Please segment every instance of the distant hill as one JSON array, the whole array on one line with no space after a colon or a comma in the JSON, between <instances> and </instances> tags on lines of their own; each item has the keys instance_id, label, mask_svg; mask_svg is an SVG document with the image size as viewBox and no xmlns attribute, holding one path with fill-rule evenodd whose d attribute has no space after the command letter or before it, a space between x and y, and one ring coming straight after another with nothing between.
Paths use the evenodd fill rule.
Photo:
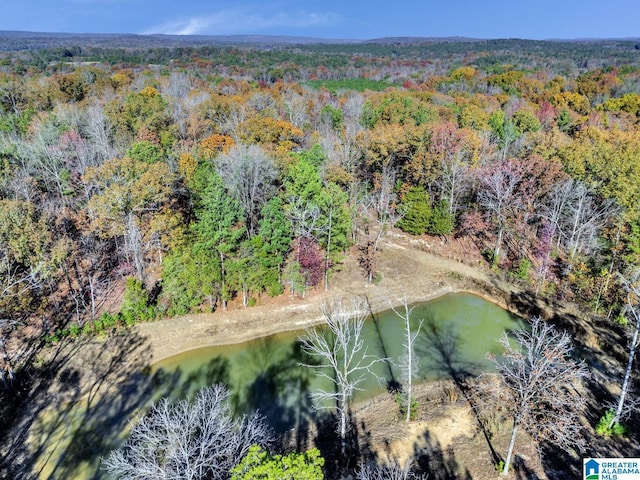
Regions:
<instances>
[{"instance_id":1,"label":"distant hill","mask_svg":"<svg viewBox=\"0 0 640 480\"><path fill-rule=\"evenodd\" d=\"M184 47L242 47L259 50L284 49L299 49L336 53L353 54L357 51L364 54L383 53L397 54L398 47L403 51L424 52L428 50L433 54L445 52L459 54L467 53L472 51L511 52L522 52L542 49L562 52L562 56L575 57L573 49L579 47L586 51L585 55L591 56L594 47L602 51L598 55L610 55L606 52L631 52L640 50L640 38L610 39L542 40L510 39L480 39L465 37L385 37L369 39L332 39L296 36L274 35L163 35L72 33L35 32L21 31L0 31L0 52L36 52L46 50L69 50L69 54L63 53L64 58L76 56L78 49L121 49L127 51L139 51L147 49L168 49Z\"/></svg>"},{"instance_id":2,"label":"distant hill","mask_svg":"<svg viewBox=\"0 0 640 480\"><path fill-rule=\"evenodd\" d=\"M274 45L344 44L364 43L362 40L342 39L326 39L309 37L262 35L173 35L156 34L148 35L129 34L57 33L14 31L0 31L0 50L7 51L43 49L78 45L83 46L95 46L117 48L130 48L167 47L217 45L225 46L234 45L268 46Z\"/></svg>"},{"instance_id":3,"label":"distant hill","mask_svg":"<svg viewBox=\"0 0 640 480\"><path fill-rule=\"evenodd\" d=\"M380 44L384 45L399 44L409 45L433 43L479 43L495 41L495 39L480 39L465 37L385 37L362 40L354 39L334 39L279 35L174 35L154 34L150 35L128 34L64 33L17 31L0 31L0 51L33 50L73 46L87 46L121 48L138 48L216 45L227 46L236 45L259 46L265 47L280 45L286 46L297 45L335 45ZM565 40L547 40L551 42L582 42L635 41L640 39L626 39L587 39ZM536 42L522 39L510 39L515 41Z\"/></svg>"}]
</instances>

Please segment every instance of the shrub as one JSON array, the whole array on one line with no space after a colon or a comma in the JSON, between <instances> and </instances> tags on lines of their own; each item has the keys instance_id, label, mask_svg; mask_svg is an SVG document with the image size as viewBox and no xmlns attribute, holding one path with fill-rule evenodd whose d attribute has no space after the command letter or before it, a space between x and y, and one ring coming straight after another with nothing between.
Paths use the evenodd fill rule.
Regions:
<instances>
[{"instance_id":1,"label":"shrub","mask_svg":"<svg viewBox=\"0 0 640 480\"><path fill-rule=\"evenodd\" d=\"M117 315L113 315L106 312L101 315L101 316L99 320L102 325L102 330L106 330L115 326L118 320L118 316Z\"/></svg>"},{"instance_id":2,"label":"shrub","mask_svg":"<svg viewBox=\"0 0 640 480\"><path fill-rule=\"evenodd\" d=\"M432 214L431 201L429 195L423 187L417 186L409 188L402 201L402 207L405 213L402 219L396 225L405 232L414 235L423 235L431 225Z\"/></svg>"},{"instance_id":3,"label":"shrub","mask_svg":"<svg viewBox=\"0 0 640 480\"><path fill-rule=\"evenodd\" d=\"M82 331L82 329L79 325L75 324L72 324L69 329L69 333L72 338L75 338L79 336Z\"/></svg>"},{"instance_id":4,"label":"shrub","mask_svg":"<svg viewBox=\"0 0 640 480\"><path fill-rule=\"evenodd\" d=\"M146 321L153 318L153 310L149 305L149 296L141 282L137 279L130 277L127 280L120 312L120 316L126 325L130 326L141 320Z\"/></svg>"},{"instance_id":5,"label":"shrub","mask_svg":"<svg viewBox=\"0 0 640 480\"><path fill-rule=\"evenodd\" d=\"M320 480L324 478L322 468L324 464L324 459L316 447L302 453L292 452L286 455L271 455L259 446L255 445L250 448L248 452L238 465L231 469L231 480L238 480L288 480Z\"/></svg>"},{"instance_id":6,"label":"shrub","mask_svg":"<svg viewBox=\"0 0 640 480\"><path fill-rule=\"evenodd\" d=\"M454 217L451 215L445 202L443 202L433 208L431 216L428 232L434 235L448 235L453 231L454 225Z\"/></svg>"},{"instance_id":7,"label":"shrub","mask_svg":"<svg viewBox=\"0 0 640 480\"><path fill-rule=\"evenodd\" d=\"M614 423L611 427L609 426L613 418L614 418L615 412L613 409L609 409L600 419L595 429L597 435L605 437L622 437L628 435L628 430L626 426L620 423Z\"/></svg>"},{"instance_id":8,"label":"shrub","mask_svg":"<svg viewBox=\"0 0 640 480\"><path fill-rule=\"evenodd\" d=\"M400 414L402 418L406 417L407 396L406 392L400 391L395 394L394 398L399 407ZM419 404L415 398L416 397L412 397L410 405L410 419L412 420L416 418Z\"/></svg>"},{"instance_id":9,"label":"shrub","mask_svg":"<svg viewBox=\"0 0 640 480\"><path fill-rule=\"evenodd\" d=\"M530 270L532 266L531 262L526 258L522 258L519 263L518 266L514 272L515 276L519 279L527 282L530 278Z\"/></svg>"}]
</instances>

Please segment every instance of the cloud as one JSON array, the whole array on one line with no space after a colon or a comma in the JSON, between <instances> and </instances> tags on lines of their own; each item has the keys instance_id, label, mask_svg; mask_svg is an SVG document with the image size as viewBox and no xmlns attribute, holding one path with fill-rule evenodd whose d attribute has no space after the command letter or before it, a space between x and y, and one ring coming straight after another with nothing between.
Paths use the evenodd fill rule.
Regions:
<instances>
[{"instance_id":1,"label":"cloud","mask_svg":"<svg viewBox=\"0 0 640 480\"><path fill-rule=\"evenodd\" d=\"M214 14L190 17L152 27L141 33L146 34L157 33L179 35L215 34L249 34L276 28L297 28L331 26L340 23L341 17L334 13L301 11L291 12L258 12L245 9L235 9L218 12Z\"/></svg>"}]
</instances>

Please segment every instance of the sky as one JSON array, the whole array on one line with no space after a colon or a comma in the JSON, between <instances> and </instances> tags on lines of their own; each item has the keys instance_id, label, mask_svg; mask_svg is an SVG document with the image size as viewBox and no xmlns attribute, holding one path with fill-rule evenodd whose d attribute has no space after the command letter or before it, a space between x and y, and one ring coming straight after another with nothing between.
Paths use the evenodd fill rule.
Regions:
<instances>
[{"instance_id":1,"label":"sky","mask_svg":"<svg viewBox=\"0 0 640 480\"><path fill-rule=\"evenodd\" d=\"M237 0L229 1L207 0L1 0L0 29L38 32L163 34L242 35L286 35L333 39L367 39L393 36L499 38L554 39L640 37L640 0L426 0L396 1L324 0L320 1L298 0Z\"/></svg>"}]
</instances>

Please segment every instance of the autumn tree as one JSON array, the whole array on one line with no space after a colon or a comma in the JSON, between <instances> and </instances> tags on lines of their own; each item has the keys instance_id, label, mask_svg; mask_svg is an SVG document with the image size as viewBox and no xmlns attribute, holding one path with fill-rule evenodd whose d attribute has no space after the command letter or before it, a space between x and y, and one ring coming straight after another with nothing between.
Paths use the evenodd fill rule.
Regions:
<instances>
[{"instance_id":1,"label":"autumn tree","mask_svg":"<svg viewBox=\"0 0 640 480\"><path fill-rule=\"evenodd\" d=\"M135 272L140 281L145 282L146 254L150 245L149 239L157 231L151 219L162 210L166 209L174 189L175 176L164 162L149 163L128 157L109 161L98 167L88 169L83 178L92 188L92 194L88 206L94 231L102 236L123 242L125 258L132 263Z\"/></svg>"},{"instance_id":2,"label":"autumn tree","mask_svg":"<svg viewBox=\"0 0 640 480\"><path fill-rule=\"evenodd\" d=\"M239 125L237 129L239 141L246 144L260 144L276 152L287 153L300 144L303 134L302 130L296 127L287 121L273 118L271 117L255 116L249 118L244 122Z\"/></svg>"},{"instance_id":3,"label":"autumn tree","mask_svg":"<svg viewBox=\"0 0 640 480\"><path fill-rule=\"evenodd\" d=\"M372 128L378 125L389 125L393 124L406 126L417 125L422 125L434 118L433 107L422 98L418 92L406 92L392 91L377 94L369 98L363 109L362 120L367 127Z\"/></svg>"},{"instance_id":4,"label":"autumn tree","mask_svg":"<svg viewBox=\"0 0 640 480\"><path fill-rule=\"evenodd\" d=\"M0 311L3 317L15 318L14 313L20 318L27 313L27 308L32 300L32 296L52 274L56 266L54 257L51 253L53 238L47 219L36 211L36 207L30 202L0 199L0 293Z\"/></svg>"},{"instance_id":5,"label":"autumn tree","mask_svg":"<svg viewBox=\"0 0 640 480\"><path fill-rule=\"evenodd\" d=\"M640 137L635 130L626 131L617 129L606 130L590 126L580 130L574 141L559 149L558 155L566 171L574 178L588 185L594 186L597 194L604 198L613 199L626 210L625 215L627 219L637 222L640 217L640 168L635 160L640 154Z\"/></svg>"},{"instance_id":6,"label":"autumn tree","mask_svg":"<svg viewBox=\"0 0 640 480\"><path fill-rule=\"evenodd\" d=\"M39 310L44 305L43 300L47 292L46 286L55 284L57 266L61 259L53 251L55 238L51 226L43 212L38 212L34 203L18 200L0 199L0 384L4 387L10 387L15 375L16 364L20 361L15 354L15 350L9 347L14 332L24 326L28 317Z\"/></svg>"},{"instance_id":7,"label":"autumn tree","mask_svg":"<svg viewBox=\"0 0 640 480\"><path fill-rule=\"evenodd\" d=\"M168 111L168 103L154 86L145 86L140 91L128 94L124 99L117 97L106 105L105 113L113 130L112 135L127 142L131 141L141 129L148 129L161 137L171 123L171 118Z\"/></svg>"}]
</instances>

